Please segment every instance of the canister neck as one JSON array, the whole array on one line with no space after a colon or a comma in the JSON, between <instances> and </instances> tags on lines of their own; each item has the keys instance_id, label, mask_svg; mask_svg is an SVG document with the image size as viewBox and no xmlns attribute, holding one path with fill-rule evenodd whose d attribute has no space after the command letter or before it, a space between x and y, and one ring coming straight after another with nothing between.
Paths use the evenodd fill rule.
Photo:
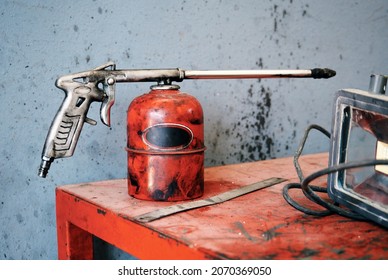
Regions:
<instances>
[{"instance_id":1,"label":"canister neck","mask_svg":"<svg viewBox=\"0 0 388 280\"><path fill-rule=\"evenodd\" d=\"M175 84L170 84L162 82L163 83L158 83L157 85L153 85L149 88L152 90L179 90L180 88L180 86Z\"/></svg>"}]
</instances>

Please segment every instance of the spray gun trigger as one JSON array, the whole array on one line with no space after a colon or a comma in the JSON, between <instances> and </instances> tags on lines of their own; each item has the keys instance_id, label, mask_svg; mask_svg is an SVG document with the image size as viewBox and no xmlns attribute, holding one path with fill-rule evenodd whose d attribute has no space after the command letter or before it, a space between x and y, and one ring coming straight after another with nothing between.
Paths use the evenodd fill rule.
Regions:
<instances>
[{"instance_id":1,"label":"spray gun trigger","mask_svg":"<svg viewBox=\"0 0 388 280\"><path fill-rule=\"evenodd\" d=\"M90 118L86 117L85 118L85 122L91 125L95 126L97 123L96 121Z\"/></svg>"},{"instance_id":2,"label":"spray gun trigger","mask_svg":"<svg viewBox=\"0 0 388 280\"><path fill-rule=\"evenodd\" d=\"M100 114L101 119L103 123L109 127L111 123L110 118L110 114L111 108L113 105L115 101L115 87L116 81L114 77L110 76L105 79L104 87L104 91L105 95L101 105Z\"/></svg>"}]
</instances>

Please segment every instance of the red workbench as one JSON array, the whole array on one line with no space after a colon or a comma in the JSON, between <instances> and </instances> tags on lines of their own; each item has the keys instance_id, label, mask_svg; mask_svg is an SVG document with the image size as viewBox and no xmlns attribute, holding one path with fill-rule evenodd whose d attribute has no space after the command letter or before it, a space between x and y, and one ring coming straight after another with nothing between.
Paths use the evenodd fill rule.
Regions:
<instances>
[{"instance_id":1,"label":"red workbench","mask_svg":"<svg viewBox=\"0 0 388 280\"><path fill-rule=\"evenodd\" d=\"M337 215L333 215L321 218L306 215L289 206L281 194L283 186L290 182L298 182L291 157L256 162L205 168L205 194L202 199L236 188L272 177L287 178L285 182L218 204L182 212L147 223L139 223L133 218L150 211L176 204L169 202L155 202L138 200L127 195L127 179L121 179L57 187L56 194L58 249L59 259L93 259L93 235L98 237L132 255L141 259L388 259L388 230L371 223L351 220ZM300 162L306 176L315 171L327 167L327 154L303 155ZM300 190L290 190L291 196L301 202L309 203ZM313 184L325 184L326 178L321 178Z\"/></svg>"}]
</instances>

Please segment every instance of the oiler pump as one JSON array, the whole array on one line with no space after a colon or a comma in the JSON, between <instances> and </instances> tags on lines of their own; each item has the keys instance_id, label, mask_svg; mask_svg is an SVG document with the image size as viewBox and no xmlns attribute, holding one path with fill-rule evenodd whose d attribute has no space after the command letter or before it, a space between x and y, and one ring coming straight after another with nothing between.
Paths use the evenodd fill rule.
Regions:
<instances>
[{"instance_id":1,"label":"oiler pump","mask_svg":"<svg viewBox=\"0 0 388 280\"><path fill-rule=\"evenodd\" d=\"M87 71L60 77L56 82L56 86L65 92L65 98L52 123L46 139L42 154L42 160L38 176L45 177L54 159L72 156L84 123L95 125L97 122L87 117L87 113L92 102L97 101L102 103L100 113L102 122L110 127L110 112L115 100L115 84L125 82L157 82L157 85L151 86L151 91L134 99L129 106L127 116L128 190L129 195L141 199L163 201L176 201L192 199L202 196L204 189L204 127L202 107L196 98L179 90L179 86L172 82L182 82L185 79L205 79L290 78L330 78L336 75L334 70L317 68L309 70L227 70L207 71L173 69L116 70L115 63L107 63L95 69Z\"/></svg>"}]
</instances>

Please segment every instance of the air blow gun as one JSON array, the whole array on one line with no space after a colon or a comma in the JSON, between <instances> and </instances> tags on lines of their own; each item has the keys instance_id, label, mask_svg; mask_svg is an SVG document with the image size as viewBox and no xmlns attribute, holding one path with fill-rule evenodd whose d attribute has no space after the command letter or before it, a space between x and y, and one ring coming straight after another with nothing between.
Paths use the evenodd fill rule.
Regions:
<instances>
[{"instance_id":1,"label":"air blow gun","mask_svg":"<svg viewBox=\"0 0 388 280\"><path fill-rule=\"evenodd\" d=\"M173 91L179 88L174 82L180 82L186 79L244 79L253 78L257 79L266 78L303 78L326 79L335 76L336 72L330 69L317 68L309 70L231 70L205 71L174 69L127 69L117 70L115 63L110 62L91 70L63 76L56 80L56 87L65 91L65 97L51 125L43 148L42 159L38 174L41 177L45 178L54 159L69 157L73 155L78 140L84 123L96 125L96 121L87 117L88 110L92 102L101 102L100 116L103 123L110 127L110 112L115 100L115 83L154 82L158 83L152 89L157 92L164 90ZM193 129L185 124L179 124L171 120L159 125L148 123L146 128L139 129L136 135L142 138L145 146L153 153L157 151L177 151L181 153L183 149L193 145L198 142L193 134ZM197 125L201 120L200 116L193 123ZM160 136L160 132L164 133L160 138L155 140L155 137ZM171 140L171 136L179 139ZM130 143L127 149L131 149Z\"/></svg>"}]
</instances>

